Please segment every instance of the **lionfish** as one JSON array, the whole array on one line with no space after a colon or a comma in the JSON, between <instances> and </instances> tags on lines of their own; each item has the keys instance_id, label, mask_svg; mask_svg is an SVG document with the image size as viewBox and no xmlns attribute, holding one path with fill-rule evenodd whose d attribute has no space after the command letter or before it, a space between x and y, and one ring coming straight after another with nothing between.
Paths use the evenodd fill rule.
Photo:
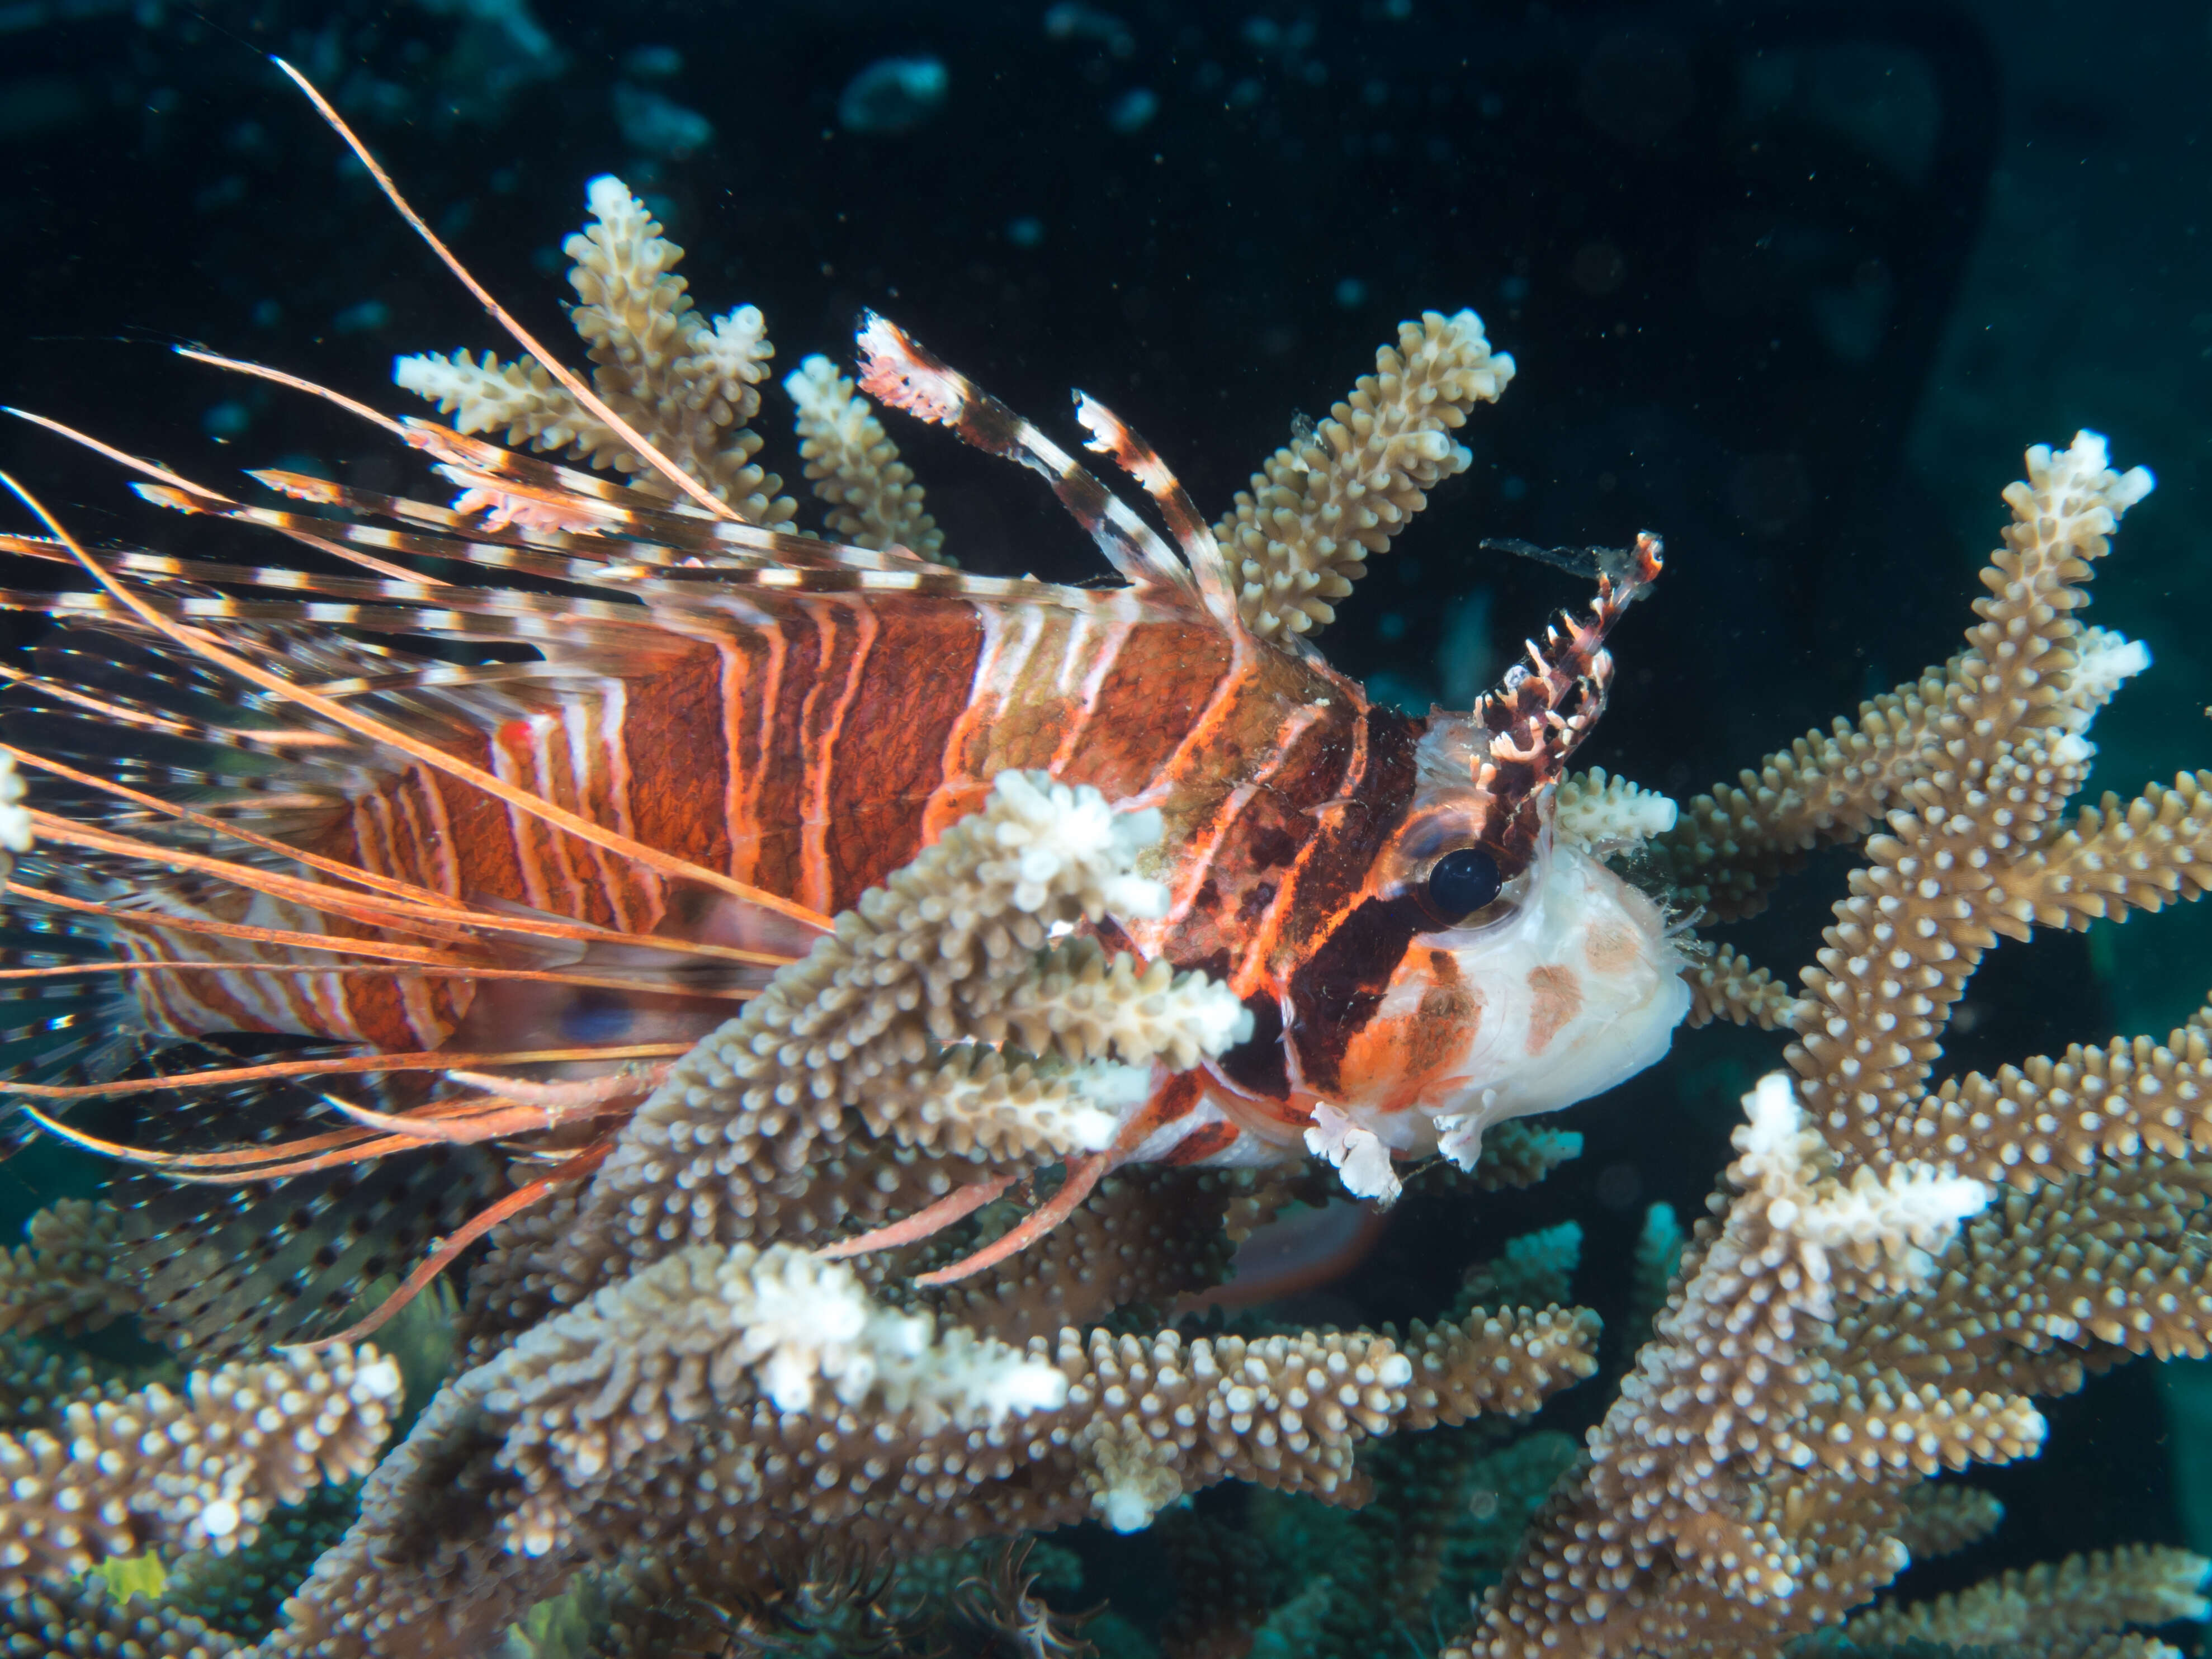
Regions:
<instances>
[{"instance_id":1,"label":"lionfish","mask_svg":"<svg viewBox=\"0 0 2212 1659\"><path fill-rule=\"evenodd\" d=\"M1205 521L1160 457L1105 408L1079 398L1081 422L1157 507L1167 538L1044 434L877 316L859 331L859 386L878 400L1040 473L1123 580L1087 587L966 573L902 544L843 545L734 506L696 454L666 454L639 433L637 343L596 351L598 392L562 366L470 278L327 105L300 82L418 231L538 362L514 379L564 386L630 471L629 483L371 409L276 371L210 360L331 398L422 453L468 492L448 506L276 472L255 476L317 511L263 508L58 428L143 475L149 500L273 530L366 571L349 575L84 548L18 487L46 528L0 544L93 577L90 591L0 594L53 624L11 683L5 750L28 779L36 849L11 874L9 1087L48 1128L122 1158L144 1273L222 1279L188 1304L183 1341L283 1334L443 1237L412 1284L498 1221L590 1170L667 1066L857 900L981 802L1000 771L1026 768L1161 817L1164 915L1108 920L1101 943L1222 981L1250 1012L1249 1035L1216 1060L1153 1079L1091 1170L1125 1162L1244 1167L1326 1154L1361 1195L1394 1193L1393 1164L1439 1152L1470 1166L1485 1125L1586 1099L1658 1059L1689 1003L1668 918L1595 854L1552 833L1556 787L1606 702L1608 630L1659 569L1656 538L1610 561L1587 613L1563 616L1470 713L1407 716L1333 670ZM1513 372L1465 313L1409 326L1407 338L1466 349L1489 377L1400 440L1415 494L1465 457L1441 434ZM616 180L598 181L594 205L644 221L635 295L666 280L674 253ZM1344 453L1374 427L1357 398L1310 442ZM512 434L559 449L581 417Z\"/></svg>"}]
</instances>

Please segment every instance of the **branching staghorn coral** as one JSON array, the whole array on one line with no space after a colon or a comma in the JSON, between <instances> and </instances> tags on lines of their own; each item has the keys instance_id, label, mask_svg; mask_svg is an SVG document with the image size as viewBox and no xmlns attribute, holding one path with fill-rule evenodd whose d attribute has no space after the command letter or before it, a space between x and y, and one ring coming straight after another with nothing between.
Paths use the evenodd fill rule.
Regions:
<instances>
[{"instance_id":1,"label":"branching staghorn coral","mask_svg":"<svg viewBox=\"0 0 2212 1659\"><path fill-rule=\"evenodd\" d=\"M1247 625L1261 636L1304 633L1334 618L1332 602L1346 596L1370 556L1385 551L1439 482L1466 470L1472 458L1451 436L1477 401L1496 402L1515 374L1510 355L1492 352L1474 312L1431 313L1401 325L1398 342L1377 349L1375 374L1363 377L1310 434L1274 452L1213 532L1238 576L1237 607Z\"/></svg>"},{"instance_id":2,"label":"branching staghorn coral","mask_svg":"<svg viewBox=\"0 0 2212 1659\"><path fill-rule=\"evenodd\" d=\"M1778 1652L1785 1637L1838 1620L1905 1565L1913 1482L1939 1468L2033 1453L2045 1431L2031 1396L2078 1389L2085 1366L2131 1353L2204 1352L2212 1331L2197 1233L2207 1196L2204 1017L2161 1044L2130 1040L1930 1086L1944 1024L1977 963L1998 939L2196 896L2211 884L2212 815L2197 812L2203 776L2062 818L2094 753L2082 734L2119 682L2147 664L2142 650L2078 622L2083 583L2122 512L2149 489L2148 474L2112 472L2101 441L2083 434L2068 452L2030 451L2027 481L2005 492L2014 515L1962 652L1941 670L1864 708L1857 726L1806 738L1735 789L1698 799L1650 854L1677 900L1745 915L1802 852L1862 834L1886 813L1796 999L1733 954L1717 957L1704 990L1706 1012L1798 1032L1786 1053L1806 1117L1787 1137L1797 1168L1834 1172L1807 1197L1775 1187L1786 1082L1767 1079L1711 1220L1701 1224L1657 1332L1579 1472L1556 1493L1506 1583L1488 1600L1464 1650L1484 1655ZM1827 1271L1810 1273L1806 1243L1818 1243ZM1898 1222L1895 1253L1869 1246Z\"/></svg>"},{"instance_id":3,"label":"branching staghorn coral","mask_svg":"<svg viewBox=\"0 0 2212 1659\"><path fill-rule=\"evenodd\" d=\"M562 1586L588 1552L665 1559L698 1587L744 1583L773 1559L776 1540L832 1535L900 1555L1085 1517L1137 1525L1182 1492L1229 1477L1352 1499L1364 1490L1352 1469L1352 1446L1371 1434L1534 1408L1552 1389L1589 1372L1595 1322L1559 1311L1495 1315L1413 1333L1184 1341L1064 1331L1017 1350L872 1304L850 1269L781 1247L687 1249L547 1323L449 1387L365 1490L362 1523L316 1568L268 1651L333 1655L374 1650L400 1629L435 1652L462 1651Z\"/></svg>"},{"instance_id":4,"label":"branching staghorn coral","mask_svg":"<svg viewBox=\"0 0 2212 1659\"><path fill-rule=\"evenodd\" d=\"M341 1539L357 1515L360 1482L319 1486L298 1504L268 1516L252 1543L225 1553L205 1551L182 1556L167 1569L157 1600L162 1607L197 1618L211 1628L249 1643L264 1637L276 1625L281 1607L319 1557Z\"/></svg>"},{"instance_id":5,"label":"branching staghorn coral","mask_svg":"<svg viewBox=\"0 0 2212 1659\"><path fill-rule=\"evenodd\" d=\"M709 322L696 313L684 279L672 273L683 254L620 180L603 175L587 189L593 222L564 244L580 304L571 318L588 347L598 394L647 441L748 521L773 526L789 520L794 509L776 477L752 464L763 441L750 428L772 352L759 310L744 306ZM495 431L545 451L571 450L595 465L626 472L639 490L664 496L674 493L664 477L536 362L474 362L465 349L447 357L429 354L400 359L395 366L396 383L437 404L463 433Z\"/></svg>"},{"instance_id":6,"label":"branching staghorn coral","mask_svg":"<svg viewBox=\"0 0 2212 1659\"><path fill-rule=\"evenodd\" d=\"M676 267L684 254L619 179L604 175L588 186L592 222L564 243L579 299L571 319L589 349L596 393L639 434L749 523L787 526L796 510L777 477L754 462L764 442L753 428L773 351L761 311L748 305L708 320L699 313ZM869 403L827 357L811 356L782 383L795 408L799 457L834 537L872 551L900 547L926 560L939 560L944 537L923 504L923 492ZM596 466L624 473L637 490L664 498L676 495L668 479L532 360L475 359L465 350L400 357L394 365L396 383L434 402L463 434L489 431L544 452L568 451ZM480 490L463 498L462 507L528 517L528 507ZM6 846L7 819L0 816L0 846Z\"/></svg>"},{"instance_id":7,"label":"branching staghorn coral","mask_svg":"<svg viewBox=\"0 0 2212 1659\"><path fill-rule=\"evenodd\" d=\"M1224 1479L1346 1506L1385 1489L1345 1574L1262 1607L1261 1650L1359 1651L1384 1606L1464 1591L1503 1563L1505 1529L1567 1449L1542 1434L1499 1447L1470 1419L1522 1413L1595 1368L1595 1320L1572 1309L1474 1310L1410 1332L1156 1331L1151 1310L1219 1277L1232 1238L1287 1201L1295 1180L1240 1171L1099 1170L1154 1073L1220 1058L1249 1017L1222 984L1110 953L1090 931L1165 904L1146 863L1154 828L1090 793L1004 773L987 804L839 918L835 931L671 1069L596 1174L500 1231L471 1275L464 1372L367 1485L360 1521L296 1595L266 1653L478 1653L533 1606L599 1574L696 1608L738 1601L809 1565L828 1535L892 1559L1087 1519L1133 1530ZM2194 1152L2207 1034L2112 1046L1930 1087L1944 1018L1995 938L2150 907L2201 887L2203 776L2061 823L2057 809L2087 775L2088 721L2143 653L2072 620L2089 558L2148 479L2112 475L2089 442L2032 465L1966 649L1943 667L1686 810L1596 771L1559 787L1559 837L1645 871L1677 912L1744 915L1808 849L1875 836L1802 995L1723 945L1693 967L1697 1014L1793 1031L1796 1085L1770 1079L1620 1401L1553 1495L1468 1644L1484 1652L1759 1652L1840 1617L1971 1522L1916 1495L1933 1471L2033 1452L2044 1431L2032 1402L2124 1352L2202 1352L2211 1328ZM1449 434L1511 376L1468 313L1411 324L1328 423L1273 459L1218 532L1236 559L1238 613L1261 636L1310 631L1466 455ZM757 312L704 323L668 270L677 255L625 190L600 180L597 228L573 242L585 334L607 400L742 514L773 526L791 515L750 431L769 355ZM806 464L837 535L929 555L919 490L850 384L811 363L791 380ZM665 483L536 368L413 358L401 378L483 428ZM1092 1194L1051 1247L947 1289L915 1272L1020 1233L1019 1212ZM1572 1133L1502 1125L1477 1170L1425 1174L1429 1186L1528 1184L1572 1150ZM1510 1249L1473 1288L1489 1297L1565 1297L1565 1231ZM17 1265L33 1318L98 1313L106 1291L31 1253ZM1501 1528L1475 1548L1436 1511L1451 1504ZM472 503L535 531L527 506L487 491ZM1369 1441L1404 1430L1434 1437L1361 1456ZM905 1222L959 1212L935 1237Z\"/></svg>"},{"instance_id":8,"label":"branching staghorn coral","mask_svg":"<svg viewBox=\"0 0 2212 1659\"><path fill-rule=\"evenodd\" d=\"M1848 1478L1857 1473L1854 1442L1870 1436L1924 1474L1948 1462L2021 1455L2040 1443L2040 1419L1992 1399L1852 1398L1835 1410L1821 1403L1835 1387L1819 1333L1838 1317L1839 1299L1886 1297L1911 1284L1987 1195L1977 1182L1908 1164L1842 1184L1827 1170L1827 1148L1805 1122L1785 1079L1772 1075L1748 1099L1723 1226L1705 1225L1691 1246L1692 1260L1604 1424L1591 1432L1589 1463L1558 1494L1539 1526L1537 1547L1490 1606L1488 1652L1515 1652L1565 1626L1605 1626L1618 1651L1669 1651L1689 1633L1680 1606L1647 1584L1679 1585L1696 1601L1737 1601L1753 1607L1809 1593L1804 1555L1773 1518L1760 1515L1747 1493L1775 1472L1823 1466ZM1826 1434L1814 1428L1814 1413L1830 1408ZM1544 1570L1564 1555L1565 1571Z\"/></svg>"},{"instance_id":9,"label":"branching staghorn coral","mask_svg":"<svg viewBox=\"0 0 2212 1659\"><path fill-rule=\"evenodd\" d=\"M1492 350L1474 312L1425 312L1419 321L1398 326L1398 344L1378 349L1374 374L1365 374L1315 430L1273 453L1213 531L1240 579L1236 607L1255 634L1304 633L1337 617L1331 601L1346 598L1375 553L1383 553L1439 482L1468 470L1468 453L1450 437L1478 403L1496 403L1513 379L1513 357Z\"/></svg>"},{"instance_id":10,"label":"branching staghorn coral","mask_svg":"<svg viewBox=\"0 0 2212 1659\"><path fill-rule=\"evenodd\" d=\"M7 1500L0 1504L0 1592L22 1595L37 1578L80 1571L106 1558L137 1554L151 1546L224 1552L251 1542L273 1506L298 1503L317 1483L365 1474L387 1437L399 1386L397 1369L373 1349L334 1345L319 1352L293 1350L276 1360L230 1364L191 1376L181 1396L156 1383L120 1399L73 1402L61 1414L62 1438L39 1429L0 1437L0 1474L9 1482Z\"/></svg>"},{"instance_id":11,"label":"branching staghorn coral","mask_svg":"<svg viewBox=\"0 0 2212 1659\"><path fill-rule=\"evenodd\" d=\"M228 1659L242 1650L234 1638L192 1615L134 1596L118 1601L96 1579L82 1578L45 1584L0 1598L0 1650L11 1654L67 1654L77 1659Z\"/></svg>"},{"instance_id":12,"label":"branching staghorn coral","mask_svg":"<svg viewBox=\"0 0 2212 1659\"><path fill-rule=\"evenodd\" d=\"M1930 1484L1916 1488L1906 1494L1899 1538L1916 1560L1950 1554L1979 1541L1995 1531L2003 1518L2003 1504L1993 1495L1974 1487L1948 1484Z\"/></svg>"},{"instance_id":13,"label":"branching staghorn coral","mask_svg":"<svg viewBox=\"0 0 2212 1659\"><path fill-rule=\"evenodd\" d=\"M1570 773L1560 781L1554 802L1553 832L1559 839L1605 856L1636 851L1651 838L1674 829L1679 815L1675 802L1595 766L1586 772Z\"/></svg>"},{"instance_id":14,"label":"branching staghorn coral","mask_svg":"<svg viewBox=\"0 0 2212 1659\"><path fill-rule=\"evenodd\" d=\"M472 1334L489 1318L525 1323L535 1309L572 1301L684 1243L728 1243L874 1225L920 1189L927 1202L945 1198L980 1164L994 1159L1024 1168L1103 1147L1143 1093L1155 1056L1180 1069L1237 1041L1249 1017L1226 989L1198 975L1107 961L1088 939L1052 940L1052 931L1108 915L1145 915L1164 905L1164 890L1132 868L1160 833L1157 814L1115 815L1097 793L1012 772L999 775L988 802L838 919L837 927L730 1023L694 1047L633 1119L576 1212L549 1222L545 1244L516 1247L478 1279L481 1289L520 1298L471 1310ZM854 1141L889 1141L916 1156L889 1169L860 1157Z\"/></svg>"},{"instance_id":15,"label":"branching staghorn coral","mask_svg":"<svg viewBox=\"0 0 2212 1659\"><path fill-rule=\"evenodd\" d=\"M2029 1646L2036 1652L2069 1651L2087 1639L2118 1634L2131 1625L2156 1626L2180 1620L2205 1621L2212 1608L2200 1592L2212 1562L2180 1548L2140 1546L2068 1558L2059 1562L2003 1573L1968 1589L1905 1607L1887 1604L1850 1619L1843 1633L1856 1648L1877 1650L1915 1640L1970 1648Z\"/></svg>"},{"instance_id":16,"label":"branching staghorn coral","mask_svg":"<svg viewBox=\"0 0 2212 1659\"><path fill-rule=\"evenodd\" d=\"M57 1328L74 1332L98 1328L139 1310L141 1299L130 1285L112 1276L111 1261L124 1238L125 1216L112 1207L87 1200L64 1200L34 1213L26 1224L27 1242L0 1257L0 1331L27 1333Z\"/></svg>"},{"instance_id":17,"label":"branching staghorn coral","mask_svg":"<svg viewBox=\"0 0 2212 1659\"><path fill-rule=\"evenodd\" d=\"M922 506L923 491L874 414L873 406L830 359L811 356L782 383L797 410L797 430L806 477L828 509L824 524L833 536L874 551L900 545L928 560L939 557L944 536Z\"/></svg>"},{"instance_id":18,"label":"branching staghorn coral","mask_svg":"<svg viewBox=\"0 0 2212 1659\"><path fill-rule=\"evenodd\" d=\"M70 1404L120 1401L131 1393L134 1382L126 1369L82 1357L66 1355L10 1334L0 1337L0 1431L14 1432L30 1428L54 1429Z\"/></svg>"}]
</instances>

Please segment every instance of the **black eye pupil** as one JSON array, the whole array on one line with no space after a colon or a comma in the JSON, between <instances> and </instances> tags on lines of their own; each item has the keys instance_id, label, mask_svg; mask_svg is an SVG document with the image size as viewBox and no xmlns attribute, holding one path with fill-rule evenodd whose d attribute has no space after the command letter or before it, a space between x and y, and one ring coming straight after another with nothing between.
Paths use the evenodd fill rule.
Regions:
<instances>
[{"instance_id":1,"label":"black eye pupil","mask_svg":"<svg viewBox=\"0 0 2212 1659\"><path fill-rule=\"evenodd\" d=\"M1464 848L1446 854L1434 865L1428 878L1427 892L1431 908L1440 916L1455 921L1476 912L1497 899L1502 885L1500 872L1492 856L1480 848Z\"/></svg>"}]
</instances>

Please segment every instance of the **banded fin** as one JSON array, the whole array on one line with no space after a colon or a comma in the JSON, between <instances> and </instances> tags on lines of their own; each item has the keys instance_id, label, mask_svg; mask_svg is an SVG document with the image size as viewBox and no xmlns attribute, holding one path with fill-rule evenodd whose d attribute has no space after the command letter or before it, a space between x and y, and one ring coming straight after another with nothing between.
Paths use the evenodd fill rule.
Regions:
<instances>
[{"instance_id":1,"label":"banded fin","mask_svg":"<svg viewBox=\"0 0 2212 1659\"><path fill-rule=\"evenodd\" d=\"M1224 629L1239 635L1245 628L1236 604L1236 582L1215 535L1176 475L1154 448L1111 410L1087 393L1074 393L1078 421L1094 435L1086 447L1109 455L1156 501L1194 576L1211 614Z\"/></svg>"},{"instance_id":2,"label":"banded fin","mask_svg":"<svg viewBox=\"0 0 2212 1659\"><path fill-rule=\"evenodd\" d=\"M811 568L912 568L921 561L853 548L793 533L763 532L743 541L718 532L717 526L661 510L650 512L617 507L595 508L590 518L590 534L536 528L496 528L480 513L350 488L306 475L262 469L249 475L274 490L299 500L450 532L452 539L422 538L421 544L399 544L401 550L428 556L498 564L484 557L484 549L532 549L571 555L578 581L594 566L636 563L672 568L681 559L710 557L739 568L775 562ZM477 489L483 474L442 467L441 472L469 489ZM566 507L574 499L547 496Z\"/></svg>"},{"instance_id":3,"label":"banded fin","mask_svg":"<svg viewBox=\"0 0 2212 1659\"><path fill-rule=\"evenodd\" d=\"M434 1146L405 1157L237 1188L183 1184L132 1170L112 1182L106 1198L129 1213L115 1271L143 1290L141 1328L150 1339L195 1356L218 1358L329 1334L377 1279L407 1272L433 1243L505 1189L507 1158L488 1147ZM271 1139L295 1127L316 1104L313 1094L289 1084L236 1090L215 1097L150 1097L143 1117L172 1150ZM349 1091L389 1109L411 1103L401 1092L361 1079ZM419 1097L421 1083L403 1079Z\"/></svg>"},{"instance_id":4,"label":"banded fin","mask_svg":"<svg viewBox=\"0 0 2212 1659\"><path fill-rule=\"evenodd\" d=\"M45 1085L67 1085L114 1075L143 1055L146 1048L121 1000L123 988L110 980L70 975L57 977L0 978L0 1078ZM11 904L5 929L0 929L0 969L12 975L38 974L105 959L112 954L105 930L81 917ZM39 1133L30 1119L11 1109L0 1122L0 1159L17 1152ZM36 865L23 873L38 881Z\"/></svg>"},{"instance_id":5,"label":"banded fin","mask_svg":"<svg viewBox=\"0 0 2212 1659\"><path fill-rule=\"evenodd\" d=\"M1115 568L1133 586L1196 598L1192 576L1150 526L1041 430L926 349L894 324L869 311L857 337L860 387L879 401L932 423L947 426L965 441L987 453L1018 462L1046 477L1059 501L1090 535Z\"/></svg>"},{"instance_id":6,"label":"banded fin","mask_svg":"<svg viewBox=\"0 0 2212 1659\"><path fill-rule=\"evenodd\" d=\"M1615 568L1599 572L1596 599L1586 617L1562 610L1547 628L1541 641L1526 642L1527 662L1514 664L1465 719L1434 723L1424 743L1425 767L1441 758L1450 771L1466 767L1476 786L1498 800L1511 802L1510 814L1498 832L1502 847L1526 856L1547 820L1552 787L1564 774L1567 762L1604 712L1613 666L1605 642L1613 625L1662 571L1663 548L1659 537L1644 532Z\"/></svg>"}]
</instances>

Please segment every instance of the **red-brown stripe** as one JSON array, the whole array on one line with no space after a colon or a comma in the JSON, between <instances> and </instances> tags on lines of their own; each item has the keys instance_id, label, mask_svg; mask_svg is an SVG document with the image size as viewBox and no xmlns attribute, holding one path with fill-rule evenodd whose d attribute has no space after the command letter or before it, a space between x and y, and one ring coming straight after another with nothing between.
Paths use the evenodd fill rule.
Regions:
<instances>
[{"instance_id":1,"label":"red-brown stripe","mask_svg":"<svg viewBox=\"0 0 2212 1659\"><path fill-rule=\"evenodd\" d=\"M922 845L924 809L945 781L945 761L956 728L966 715L984 645L984 629L971 607L902 607L880 614L868 690L846 709L837 736L827 803L826 855L834 902L821 908L834 910L851 903L866 887L914 858Z\"/></svg>"},{"instance_id":2,"label":"red-brown stripe","mask_svg":"<svg viewBox=\"0 0 2212 1659\"><path fill-rule=\"evenodd\" d=\"M1231 651L1217 630L1183 623L1139 624L1118 655L1087 714L1077 745L1060 773L1070 781L1092 784L1110 799L1140 793L1183 744L1231 667Z\"/></svg>"},{"instance_id":3,"label":"red-brown stripe","mask_svg":"<svg viewBox=\"0 0 2212 1659\"><path fill-rule=\"evenodd\" d=\"M756 671L755 654L733 647L726 653L704 646L688 653L663 672L635 686L625 702L621 738L631 773L630 801L637 839L712 869L730 870L732 864L728 799L732 761L724 716L724 675L743 678Z\"/></svg>"}]
</instances>

